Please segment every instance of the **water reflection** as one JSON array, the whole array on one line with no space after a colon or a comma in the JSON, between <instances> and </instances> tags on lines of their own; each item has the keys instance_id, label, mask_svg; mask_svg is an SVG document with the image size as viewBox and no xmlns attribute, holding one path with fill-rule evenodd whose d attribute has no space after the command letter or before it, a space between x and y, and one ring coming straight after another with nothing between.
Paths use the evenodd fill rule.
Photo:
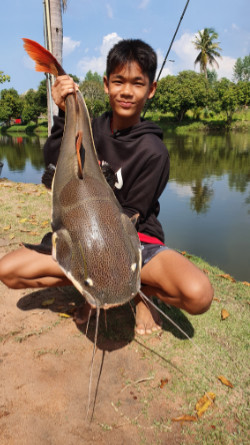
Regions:
<instances>
[{"instance_id":1,"label":"water reflection","mask_svg":"<svg viewBox=\"0 0 250 445\"><path fill-rule=\"evenodd\" d=\"M38 136L34 136L30 137L21 135L13 137L5 135L0 135L0 160L3 164L2 172L2 176L15 181L26 182L40 182L41 172L44 168L44 164L42 148L46 139L39 138Z\"/></svg>"},{"instance_id":2,"label":"water reflection","mask_svg":"<svg viewBox=\"0 0 250 445\"><path fill-rule=\"evenodd\" d=\"M190 185L193 195L190 199L190 208L197 213L206 213L210 206L214 194L213 185L210 179L211 177L222 178L226 173L228 176L228 185L230 189L234 189L241 192L245 192L250 181L250 135L242 133L229 133L225 135L210 135L198 134L186 136L167 135L164 140L169 150L171 157L171 179L182 185Z\"/></svg>"}]
</instances>

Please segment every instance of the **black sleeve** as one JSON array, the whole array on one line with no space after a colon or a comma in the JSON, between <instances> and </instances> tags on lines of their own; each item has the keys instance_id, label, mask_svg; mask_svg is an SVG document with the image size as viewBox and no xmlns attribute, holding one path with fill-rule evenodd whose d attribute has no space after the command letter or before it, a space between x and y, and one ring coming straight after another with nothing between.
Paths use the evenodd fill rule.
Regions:
<instances>
[{"instance_id":1,"label":"black sleeve","mask_svg":"<svg viewBox=\"0 0 250 445\"><path fill-rule=\"evenodd\" d=\"M65 114L61 109L59 112L59 116L54 116L54 122L53 126L51 130L51 134L48 138L43 148L45 165L48 166L50 163L56 165L58 159L64 128L65 118Z\"/></svg>"}]
</instances>

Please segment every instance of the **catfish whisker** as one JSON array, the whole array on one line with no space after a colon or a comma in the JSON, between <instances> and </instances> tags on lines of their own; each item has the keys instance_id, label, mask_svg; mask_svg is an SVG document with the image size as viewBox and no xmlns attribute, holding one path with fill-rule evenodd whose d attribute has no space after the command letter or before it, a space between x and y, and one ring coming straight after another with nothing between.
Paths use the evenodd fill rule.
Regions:
<instances>
[{"instance_id":1,"label":"catfish whisker","mask_svg":"<svg viewBox=\"0 0 250 445\"><path fill-rule=\"evenodd\" d=\"M155 308L160 314L185 336L194 346L205 358L211 365L210 361L207 356L203 351L192 339L183 329L166 314L156 305L154 304L152 300L148 297L140 290L139 293L145 303L146 303L145 300Z\"/></svg>"},{"instance_id":2,"label":"catfish whisker","mask_svg":"<svg viewBox=\"0 0 250 445\"><path fill-rule=\"evenodd\" d=\"M89 380L88 399L87 409L86 418L88 417L89 410L90 406L90 402L92 385L93 371L94 358L96 349L97 340L99 324L100 308L98 305L96 308L96 324L94 341L92 357L91 364L90 376Z\"/></svg>"}]
</instances>

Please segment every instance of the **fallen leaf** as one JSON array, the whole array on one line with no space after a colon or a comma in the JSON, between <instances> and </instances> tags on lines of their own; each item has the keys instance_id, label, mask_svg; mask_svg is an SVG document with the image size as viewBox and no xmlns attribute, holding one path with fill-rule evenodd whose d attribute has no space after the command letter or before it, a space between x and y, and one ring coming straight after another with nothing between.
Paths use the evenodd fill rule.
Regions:
<instances>
[{"instance_id":1,"label":"fallen leaf","mask_svg":"<svg viewBox=\"0 0 250 445\"><path fill-rule=\"evenodd\" d=\"M233 388L233 384L227 379L223 376L218 376L218 379L225 385L231 388Z\"/></svg>"},{"instance_id":2,"label":"fallen leaf","mask_svg":"<svg viewBox=\"0 0 250 445\"><path fill-rule=\"evenodd\" d=\"M9 225L4 227L3 230L6 231L10 230L11 229L11 225L9 223Z\"/></svg>"},{"instance_id":3,"label":"fallen leaf","mask_svg":"<svg viewBox=\"0 0 250 445\"><path fill-rule=\"evenodd\" d=\"M10 235L9 236L10 241L11 240L15 238L15 236L16 235L12 234Z\"/></svg>"},{"instance_id":4,"label":"fallen leaf","mask_svg":"<svg viewBox=\"0 0 250 445\"><path fill-rule=\"evenodd\" d=\"M213 300L216 301L220 302L221 300L218 298L214 297Z\"/></svg>"},{"instance_id":5,"label":"fallen leaf","mask_svg":"<svg viewBox=\"0 0 250 445\"><path fill-rule=\"evenodd\" d=\"M204 413L213 403L215 398L215 394L211 392L207 392L209 393L205 393L205 394L196 404L196 406L195 406L198 417L201 417Z\"/></svg>"},{"instance_id":6,"label":"fallen leaf","mask_svg":"<svg viewBox=\"0 0 250 445\"><path fill-rule=\"evenodd\" d=\"M18 221L21 223L25 223L27 220L27 218L23 218Z\"/></svg>"},{"instance_id":7,"label":"fallen leaf","mask_svg":"<svg viewBox=\"0 0 250 445\"><path fill-rule=\"evenodd\" d=\"M161 379L160 387L161 389L168 383L168 379L166 377L165 379Z\"/></svg>"},{"instance_id":8,"label":"fallen leaf","mask_svg":"<svg viewBox=\"0 0 250 445\"><path fill-rule=\"evenodd\" d=\"M182 416L181 416L174 418L170 419L175 422L191 421L197 421L197 417L196 416L184 415Z\"/></svg>"},{"instance_id":9,"label":"fallen leaf","mask_svg":"<svg viewBox=\"0 0 250 445\"><path fill-rule=\"evenodd\" d=\"M55 300L55 298L51 298L51 299L44 300L42 303L42 306L48 306L53 304Z\"/></svg>"},{"instance_id":10,"label":"fallen leaf","mask_svg":"<svg viewBox=\"0 0 250 445\"><path fill-rule=\"evenodd\" d=\"M69 315L65 313L59 313L58 315L63 318L70 318L70 315Z\"/></svg>"},{"instance_id":11,"label":"fallen leaf","mask_svg":"<svg viewBox=\"0 0 250 445\"><path fill-rule=\"evenodd\" d=\"M228 274L218 274L217 276L224 278L232 282L236 282L236 281L233 277Z\"/></svg>"},{"instance_id":12,"label":"fallen leaf","mask_svg":"<svg viewBox=\"0 0 250 445\"><path fill-rule=\"evenodd\" d=\"M34 231L30 231L29 235L34 236L38 236L39 234L39 233Z\"/></svg>"},{"instance_id":13,"label":"fallen leaf","mask_svg":"<svg viewBox=\"0 0 250 445\"><path fill-rule=\"evenodd\" d=\"M209 275L209 271L207 269L203 268L203 272L208 275Z\"/></svg>"},{"instance_id":14,"label":"fallen leaf","mask_svg":"<svg viewBox=\"0 0 250 445\"><path fill-rule=\"evenodd\" d=\"M221 320L224 320L230 316L228 315L230 315L226 309L222 309L221 312Z\"/></svg>"},{"instance_id":15,"label":"fallen leaf","mask_svg":"<svg viewBox=\"0 0 250 445\"><path fill-rule=\"evenodd\" d=\"M193 256L189 254L185 251L183 251L180 253L188 258L191 258Z\"/></svg>"},{"instance_id":16,"label":"fallen leaf","mask_svg":"<svg viewBox=\"0 0 250 445\"><path fill-rule=\"evenodd\" d=\"M244 285L249 286L250 286L250 283L245 281L241 283Z\"/></svg>"}]
</instances>

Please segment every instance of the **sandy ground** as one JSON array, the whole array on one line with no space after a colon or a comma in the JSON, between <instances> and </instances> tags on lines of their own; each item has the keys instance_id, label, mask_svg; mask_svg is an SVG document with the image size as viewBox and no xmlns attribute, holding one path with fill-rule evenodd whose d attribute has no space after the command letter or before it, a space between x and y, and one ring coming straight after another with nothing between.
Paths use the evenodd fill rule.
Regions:
<instances>
[{"instance_id":1,"label":"sandy ground","mask_svg":"<svg viewBox=\"0 0 250 445\"><path fill-rule=\"evenodd\" d=\"M154 363L153 353L151 359L145 359L140 337L134 337L134 315L129 305L108 311L106 323L103 313L101 317L97 349L94 362L90 410L86 420L91 362L96 319L91 320L87 336L85 324L80 330L71 317L65 318L63 314L71 312L81 301L81 296L71 287L40 290L10 290L0 283L1 328L0 334L0 445L50 445L93 444L177 444L181 443L181 424L171 423L170 418L179 414L180 400L169 401L164 391L158 387L161 379L171 379L171 374L158 363ZM161 340L161 334L149 337L146 347L154 349L154 345ZM5 247L0 245L0 257L5 253Z\"/></svg>"}]
</instances>

